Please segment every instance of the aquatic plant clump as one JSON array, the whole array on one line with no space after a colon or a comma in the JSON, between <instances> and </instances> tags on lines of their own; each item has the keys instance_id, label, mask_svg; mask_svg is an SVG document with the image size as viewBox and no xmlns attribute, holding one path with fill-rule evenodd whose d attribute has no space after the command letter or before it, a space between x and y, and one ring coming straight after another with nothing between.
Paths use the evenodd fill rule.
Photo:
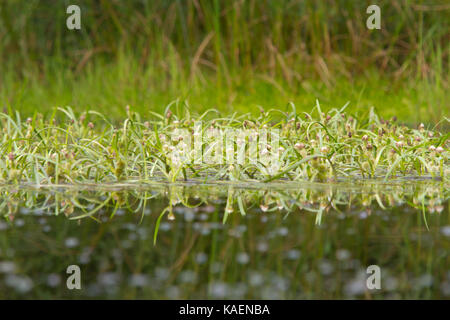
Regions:
<instances>
[{"instance_id":1,"label":"aquatic plant clump","mask_svg":"<svg viewBox=\"0 0 450 320\"><path fill-rule=\"evenodd\" d=\"M39 185L132 182L143 183L153 181L254 181L267 182L277 180L304 181L334 181L342 179L413 177L424 176L447 180L450 172L449 161L450 134L436 131L421 124L415 129L397 123L397 119L381 120L372 109L364 116L351 116L345 113L345 108L322 112L318 103L311 113L297 113L294 104L290 105L291 113L278 110L261 111L258 116L245 115L225 117L217 116L215 109L198 116L191 115L186 104L184 112L172 113L170 104L163 115L152 113L153 119L143 119L141 115L127 108L127 117L121 124L111 123L106 116L94 111L90 111L77 116L70 107L57 109L50 117L46 118L40 114L22 121L19 113L0 113L0 184L18 184L25 183ZM236 135L224 142L224 132L245 132L243 136ZM263 161L266 155L272 162Z\"/></svg>"}]
</instances>

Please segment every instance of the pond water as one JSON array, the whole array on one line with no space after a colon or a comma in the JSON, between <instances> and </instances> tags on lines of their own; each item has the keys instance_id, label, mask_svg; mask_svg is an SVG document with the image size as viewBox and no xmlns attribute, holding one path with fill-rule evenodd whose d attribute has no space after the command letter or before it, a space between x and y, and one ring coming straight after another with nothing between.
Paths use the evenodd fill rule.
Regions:
<instances>
[{"instance_id":1,"label":"pond water","mask_svg":"<svg viewBox=\"0 0 450 320\"><path fill-rule=\"evenodd\" d=\"M61 186L49 188L28 186L17 187L7 186L0 187L0 211L4 217L0 222L0 299L27 298L49 299L55 298L184 299L355 299L450 298L450 243L449 186L447 182L427 180L397 180L389 183L374 181L327 184L310 183L234 184L213 184L197 183L168 185L163 183L75 187ZM69 290L66 285L68 265L79 265L81 272L81 290ZM369 265L376 265L380 267L381 289L368 289L367 284Z\"/></svg>"}]
</instances>

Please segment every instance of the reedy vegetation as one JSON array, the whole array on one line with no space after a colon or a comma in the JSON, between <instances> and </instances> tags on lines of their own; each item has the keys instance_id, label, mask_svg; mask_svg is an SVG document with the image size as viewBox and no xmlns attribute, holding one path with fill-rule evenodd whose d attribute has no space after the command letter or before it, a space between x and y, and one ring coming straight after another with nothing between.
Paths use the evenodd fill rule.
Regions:
<instances>
[{"instance_id":1,"label":"reedy vegetation","mask_svg":"<svg viewBox=\"0 0 450 320\"><path fill-rule=\"evenodd\" d=\"M174 181L260 181L267 182L275 180L308 181L334 181L347 178L354 179L380 177L387 179L401 175L416 176L429 176L442 179L449 179L449 134L443 134L421 124L416 128L410 128L396 123L396 119L382 120L371 110L361 116L351 116L345 113L345 107L323 113L318 102L312 113L297 113L294 104L289 105L292 111L284 113L277 110L261 111L259 116L248 115L224 117L214 115L214 109L196 117L191 115L186 102L175 101L167 107L164 115L153 114L153 120L142 119L141 115L127 107L127 118L121 125L115 125L98 112L92 111L76 116L71 108L57 109L47 120L40 114L22 121L19 113L0 114L1 127L0 140L0 178L3 184L17 184L24 183L42 185L129 182ZM193 126L196 121L202 121L203 151L211 143L206 134L207 130L213 128L223 129L240 128L256 132L265 129L276 128L280 130L280 149L268 151L280 155L277 171L270 170L258 161L249 161L244 164L193 164L186 162L173 162L172 152L178 149L183 140L172 135L176 129L186 128L193 133ZM234 153L238 147L234 141ZM251 158L247 150L247 159Z\"/></svg>"},{"instance_id":2,"label":"reedy vegetation","mask_svg":"<svg viewBox=\"0 0 450 320\"><path fill-rule=\"evenodd\" d=\"M75 106L79 112L90 108L105 113L114 113L116 120L125 117L123 105L130 104L141 113L150 108L160 113L174 97L187 98L199 113L213 105L221 111L257 112L258 104L268 109L292 101L305 112L314 98L319 98L324 107L342 105L350 99L353 110L376 106L379 113L387 118L395 115L408 123L435 122L448 115L450 61L448 4L446 0L436 0L417 3L407 0L397 1L381 0L377 2L382 11L382 30L366 29L366 9L370 2L339 0L319 1L313 0L247 1L235 0L219 1L190 0L182 1L152 0L109 1L77 0L82 12L82 30L75 32L66 29L66 10L71 1L40 1L0 1L0 105L18 109L27 117L37 109L47 112L47 106Z\"/></svg>"}]
</instances>

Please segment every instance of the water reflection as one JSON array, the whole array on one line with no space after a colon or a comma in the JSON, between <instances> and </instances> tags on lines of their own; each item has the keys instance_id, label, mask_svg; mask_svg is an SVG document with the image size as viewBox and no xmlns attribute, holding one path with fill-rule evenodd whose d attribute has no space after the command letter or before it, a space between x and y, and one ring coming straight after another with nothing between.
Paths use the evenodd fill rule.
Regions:
<instances>
[{"instance_id":1,"label":"water reflection","mask_svg":"<svg viewBox=\"0 0 450 320\"><path fill-rule=\"evenodd\" d=\"M200 299L204 298L231 299L364 298L448 298L450 294L450 244L449 185L441 181L402 181L386 184L375 181L349 184L272 184L268 189L257 185L206 185L192 184L116 185L100 188L94 186L82 188L67 187L47 188L24 187L15 189L6 186L0 189L0 209L5 219L0 222L0 298L32 297L37 298L97 298ZM368 290L366 286L366 268L373 263L382 268L382 290ZM78 264L82 271L82 290L66 289L66 267L71 264Z\"/></svg>"}]
</instances>

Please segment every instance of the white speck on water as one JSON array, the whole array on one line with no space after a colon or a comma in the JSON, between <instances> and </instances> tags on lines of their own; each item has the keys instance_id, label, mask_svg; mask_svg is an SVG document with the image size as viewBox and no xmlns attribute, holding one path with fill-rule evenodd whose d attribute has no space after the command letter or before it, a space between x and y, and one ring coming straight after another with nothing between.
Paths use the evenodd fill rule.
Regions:
<instances>
[{"instance_id":1,"label":"white speck on water","mask_svg":"<svg viewBox=\"0 0 450 320\"><path fill-rule=\"evenodd\" d=\"M136 241L138 236L134 233L130 233L128 236L128 239L131 241Z\"/></svg>"},{"instance_id":2,"label":"white speck on water","mask_svg":"<svg viewBox=\"0 0 450 320\"><path fill-rule=\"evenodd\" d=\"M51 231L51 226L47 225L44 225L42 228L43 232L47 232L46 233Z\"/></svg>"},{"instance_id":3,"label":"white speck on water","mask_svg":"<svg viewBox=\"0 0 450 320\"><path fill-rule=\"evenodd\" d=\"M359 218L361 219L365 219L369 216L368 215L366 211L362 211L359 215Z\"/></svg>"},{"instance_id":4,"label":"white speck on water","mask_svg":"<svg viewBox=\"0 0 450 320\"><path fill-rule=\"evenodd\" d=\"M42 216L44 213L45 212L41 209L36 209L38 210L35 210L34 209L33 214L37 216Z\"/></svg>"},{"instance_id":5,"label":"white speck on water","mask_svg":"<svg viewBox=\"0 0 450 320\"><path fill-rule=\"evenodd\" d=\"M101 295L102 291L99 285L95 283L94 283L87 286L87 295L91 297L93 297Z\"/></svg>"},{"instance_id":6,"label":"white speck on water","mask_svg":"<svg viewBox=\"0 0 450 320\"><path fill-rule=\"evenodd\" d=\"M164 268L159 267L155 269L155 275L158 280L162 281L166 280L169 276L169 272L168 270Z\"/></svg>"},{"instance_id":7,"label":"white speck on water","mask_svg":"<svg viewBox=\"0 0 450 320\"><path fill-rule=\"evenodd\" d=\"M238 253L236 258L238 263L241 264L247 264L249 262L250 258L248 254L244 252L240 252L242 253Z\"/></svg>"},{"instance_id":8,"label":"white speck on water","mask_svg":"<svg viewBox=\"0 0 450 320\"><path fill-rule=\"evenodd\" d=\"M58 274L52 273L47 276L47 285L50 287L57 287L61 282L61 276Z\"/></svg>"},{"instance_id":9,"label":"white speck on water","mask_svg":"<svg viewBox=\"0 0 450 320\"><path fill-rule=\"evenodd\" d=\"M206 205L208 206L205 206L202 208L204 212L209 213L213 213L215 211L215 207L211 205Z\"/></svg>"},{"instance_id":10,"label":"white speck on water","mask_svg":"<svg viewBox=\"0 0 450 320\"><path fill-rule=\"evenodd\" d=\"M257 245L257 251L262 252L266 252L268 249L268 244L265 242L259 242Z\"/></svg>"},{"instance_id":11,"label":"white speck on water","mask_svg":"<svg viewBox=\"0 0 450 320\"><path fill-rule=\"evenodd\" d=\"M440 287L441 289L442 294L445 296L450 296L450 282L448 281L446 281L442 283Z\"/></svg>"},{"instance_id":12,"label":"white speck on water","mask_svg":"<svg viewBox=\"0 0 450 320\"><path fill-rule=\"evenodd\" d=\"M148 283L148 276L144 274L134 274L130 276L129 280L130 286L135 287L145 287Z\"/></svg>"},{"instance_id":13,"label":"white speck on water","mask_svg":"<svg viewBox=\"0 0 450 320\"><path fill-rule=\"evenodd\" d=\"M319 268L320 272L324 275L329 275L333 273L334 269L333 265L328 261L326 260L322 260L319 264Z\"/></svg>"},{"instance_id":14,"label":"white speck on water","mask_svg":"<svg viewBox=\"0 0 450 320\"><path fill-rule=\"evenodd\" d=\"M15 263L11 261L0 261L0 273L13 273L15 270Z\"/></svg>"},{"instance_id":15,"label":"white speck on water","mask_svg":"<svg viewBox=\"0 0 450 320\"><path fill-rule=\"evenodd\" d=\"M159 230L163 231L167 231L171 229L172 228L172 224L167 222L162 222L160 225Z\"/></svg>"},{"instance_id":16,"label":"white speck on water","mask_svg":"<svg viewBox=\"0 0 450 320\"><path fill-rule=\"evenodd\" d=\"M201 252L199 253L195 256L195 261L199 264L205 264L203 263L207 262L208 257L206 253Z\"/></svg>"},{"instance_id":17,"label":"white speck on water","mask_svg":"<svg viewBox=\"0 0 450 320\"><path fill-rule=\"evenodd\" d=\"M425 274L415 279L414 284L418 289L429 287L431 287L433 283L433 276L430 274Z\"/></svg>"},{"instance_id":18,"label":"white speck on water","mask_svg":"<svg viewBox=\"0 0 450 320\"><path fill-rule=\"evenodd\" d=\"M184 217L185 221L190 222L194 220L195 216L195 214L190 210L184 212Z\"/></svg>"},{"instance_id":19,"label":"white speck on water","mask_svg":"<svg viewBox=\"0 0 450 320\"><path fill-rule=\"evenodd\" d=\"M98 277L98 282L102 285L108 287L118 286L120 279L119 275L113 272L105 272L107 273L100 274Z\"/></svg>"},{"instance_id":20,"label":"white speck on water","mask_svg":"<svg viewBox=\"0 0 450 320\"><path fill-rule=\"evenodd\" d=\"M398 281L396 278L392 277L387 277L383 282L383 287L388 291L393 291L397 289L398 285Z\"/></svg>"},{"instance_id":21,"label":"white speck on water","mask_svg":"<svg viewBox=\"0 0 450 320\"><path fill-rule=\"evenodd\" d=\"M285 227L280 227L278 230L278 234L282 236L286 236L288 233L288 229Z\"/></svg>"},{"instance_id":22,"label":"white speck on water","mask_svg":"<svg viewBox=\"0 0 450 320\"><path fill-rule=\"evenodd\" d=\"M249 277L249 281L250 285L256 287L256 286L260 286L263 282L263 277L260 273L256 272L252 272Z\"/></svg>"},{"instance_id":23,"label":"white speck on water","mask_svg":"<svg viewBox=\"0 0 450 320\"><path fill-rule=\"evenodd\" d=\"M15 225L18 227L20 227L24 226L25 222L23 219L16 219L15 221Z\"/></svg>"},{"instance_id":24,"label":"white speck on water","mask_svg":"<svg viewBox=\"0 0 450 320\"><path fill-rule=\"evenodd\" d=\"M239 225L234 228L229 230L229 235L238 238L240 238L242 235L247 229L248 228L244 225Z\"/></svg>"},{"instance_id":25,"label":"white speck on water","mask_svg":"<svg viewBox=\"0 0 450 320\"><path fill-rule=\"evenodd\" d=\"M441 232L444 236L449 237L450 237L450 225L446 226L445 226L441 228Z\"/></svg>"},{"instance_id":26,"label":"white speck on water","mask_svg":"<svg viewBox=\"0 0 450 320\"><path fill-rule=\"evenodd\" d=\"M231 297L234 299L242 299L245 295L247 292L247 287L245 283L237 283L231 290Z\"/></svg>"},{"instance_id":27,"label":"white speck on water","mask_svg":"<svg viewBox=\"0 0 450 320\"><path fill-rule=\"evenodd\" d=\"M366 275L364 271L359 271L354 278L349 281L345 286L344 291L347 296L355 296L360 295L364 293L366 289Z\"/></svg>"},{"instance_id":28,"label":"white speck on water","mask_svg":"<svg viewBox=\"0 0 450 320\"><path fill-rule=\"evenodd\" d=\"M211 283L210 290L210 295L215 298L223 298L227 296L228 290L228 286L226 283L220 282L214 282L216 283Z\"/></svg>"},{"instance_id":29,"label":"white speck on water","mask_svg":"<svg viewBox=\"0 0 450 320\"><path fill-rule=\"evenodd\" d=\"M293 260L297 260L299 259L301 255L300 251L295 249L290 249L292 250L287 251L286 256L288 259Z\"/></svg>"},{"instance_id":30,"label":"white speck on water","mask_svg":"<svg viewBox=\"0 0 450 320\"><path fill-rule=\"evenodd\" d=\"M70 238L65 239L65 246L68 248L73 248L78 246L79 244L79 240L77 238L73 237L68 237Z\"/></svg>"},{"instance_id":31,"label":"white speck on water","mask_svg":"<svg viewBox=\"0 0 450 320\"><path fill-rule=\"evenodd\" d=\"M131 248L133 246L133 242L127 239L124 240L120 243L122 243L122 247L125 249Z\"/></svg>"},{"instance_id":32,"label":"white speck on water","mask_svg":"<svg viewBox=\"0 0 450 320\"><path fill-rule=\"evenodd\" d=\"M197 276L195 272L191 270L186 270L182 272L181 272L179 276L182 283L195 283L197 278Z\"/></svg>"},{"instance_id":33,"label":"white speck on water","mask_svg":"<svg viewBox=\"0 0 450 320\"><path fill-rule=\"evenodd\" d=\"M125 214L125 210L121 209L120 209L116 210L116 211L115 215L119 216L123 216Z\"/></svg>"},{"instance_id":34,"label":"white speck on water","mask_svg":"<svg viewBox=\"0 0 450 320\"><path fill-rule=\"evenodd\" d=\"M204 225L201 229L200 227L200 231L201 235L209 235L211 230L208 225Z\"/></svg>"},{"instance_id":35,"label":"white speck on water","mask_svg":"<svg viewBox=\"0 0 450 320\"><path fill-rule=\"evenodd\" d=\"M235 228L241 233L243 233L247 230L247 226L245 225L239 225Z\"/></svg>"},{"instance_id":36,"label":"white speck on water","mask_svg":"<svg viewBox=\"0 0 450 320\"><path fill-rule=\"evenodd\" d=\"M7 275L5 278L5 282L7 286L14 288L17 291L22 293L26 293L30 291L33 287L34 286L33 281L29 278L25 276L13 275Z\"/></svg>"},{"instance_id":37,"label":"white speck on water","mask_svg":"<svg viewBox=\"0 0 450 320\"><path fill-rule=\"evenodd\" d=\"M209 222L209 227L212 229L222 229L223 227L224 226L220 223L216 222L211 222L210 224Z\"/></svg>"},{"instance_id":38,"label":"white speck on water","mask_svg":"<svg viewBox=\"0 0 450 320\"><path fill-rule=\"evenodd\" d=\"M276 276L272 276L271 279L272 285L276 291L282 292L286 291L289 287L289 283L288 282L285 278L275 275Z\"/></svg>"},{"instance_id":39,"label":"white speck on water","mask_svg":"<svg viewBox=\"0 0 450 320\"><path fill-rule=\"evenodd\" d=\"M341 261L348 260L351 256L351 254L349 250L343 249L338 249L336 252L336 258Z\"/></svg>"},{"instance_id":40,"label":"white speck on water","mask_svg":"<svg viewBox=\"0 0 450 320\"><path fill-rule=\"evenodd\" d=\"M20 211L21 214L26 215L30 214L31 212L31 210L27 208L21 208Z\"/></svg>"},{"instance_id":41,"label":"white speck on water","mask_svg":"<svg viewBox=\"0 0 450 320\"><path fill-rule=\"evenodd\" d=\"M265 287L262 291L262 298L265 300L277 300L282 299L283 296L281 292L271 287Z\"/></svg>"},{"instance_id":42,"label":"white speck on water","mask_svg":"<svg viewBox=\"0 0 450 320\"><path fill-rule=\"evenodd\" d=\"M142 240L146 240L148 238L148 234L147 230L143 227L142 227L138 229L138 234L140 239Z\"/></svg>"},{"instance_id":43,"label":"white speck on water","mask_svg":"<svg viewBox=\"0 0 450 320\"><path fill-rule=\"evenodd\" d=\"M175 286L171 286L166 289L166 296L170 299L178 299L180 296L180 289L177 287Z\"/></svg>"}]
</instances>

